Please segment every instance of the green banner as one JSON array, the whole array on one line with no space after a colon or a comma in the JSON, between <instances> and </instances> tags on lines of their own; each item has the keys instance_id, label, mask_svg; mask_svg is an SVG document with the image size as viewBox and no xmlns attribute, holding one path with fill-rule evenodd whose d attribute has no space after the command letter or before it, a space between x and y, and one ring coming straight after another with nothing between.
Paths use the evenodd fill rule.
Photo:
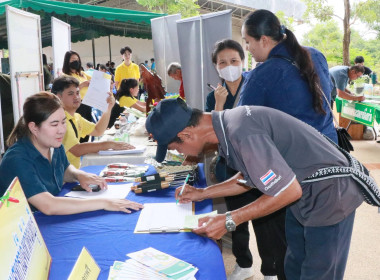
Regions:
<instances>
[{"instance_id":1,"label":"green banner","mask_svg":"<svg viewBox=\"0 0 380 280\"><path fill-rule=\"evenodd\" d=\"M348 119L352 120L365 125L373 127L375 118L375 108L372 107L365 104L347 101L349 100L342 100L342 105L341 116Z\"/></svg>"}]
</instances>

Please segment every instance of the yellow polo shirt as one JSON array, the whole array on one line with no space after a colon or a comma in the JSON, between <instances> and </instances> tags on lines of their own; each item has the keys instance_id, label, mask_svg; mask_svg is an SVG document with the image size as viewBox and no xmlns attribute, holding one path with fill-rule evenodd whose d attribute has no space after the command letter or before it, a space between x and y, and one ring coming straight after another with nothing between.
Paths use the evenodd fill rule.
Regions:
<instances>
[{"instance_id":1,"label":"yellow polo shirt","mask_svg":"<svg viewBox=\"0 0 380 280\"><path fill-rule=\"evenodd\" d=\"M70 163L79 169L80 167L80 158L73 155L69 150L74 146L80 143L79 139L88 135L95 129L96 124L88 121L79 114L75 112L74 117L65 111L66 116L66 120L67 130L63 140L63 143L67 157ZM78 138L70 121L71 119L77 130Z\"/></svg>"},{"instance_id":2,"label":"yellow polo shirt","mask_svg":"<svg viewBox=\"0 0 380 280\"><path fill-rule=\"evenodd\" d=\"M71 74L70 76L74 77L75 78L79 81L79 85L80 84L83 82L91 80L91 76L87 74L83 71L81 71L82 76L77 74ZM87 92L88 88L89 87L82 87L80 91L80 92L81 97L82 101Z\"/></svg>"},{"instance_id":3,"label":"yellow polo shirt","mask_svg":"<svg viewBox=\"0 0 380 280\"><path fill-rule=\"evenodd\" d=\"M127 96L122 96L119 100L119 106L122 107L132 107L137 101L137 99L133 97Z\"/></svg>"},{"instance_id":4,"label":"yellow polo shirt","mask_svg":"<svg viewBox=\"0 0 380 280\"><path fill-rule=\"evenodd\" d=\"M140 76L139 66L137 64L133 63L132 63L128 66L123 62L116 68L115 73L115 79L114 77L115 82L119 82L118 87L119 89L121 81L124 79L128 79L133 78L137 80L139 80Z\"/></svg>"}]
</instances>

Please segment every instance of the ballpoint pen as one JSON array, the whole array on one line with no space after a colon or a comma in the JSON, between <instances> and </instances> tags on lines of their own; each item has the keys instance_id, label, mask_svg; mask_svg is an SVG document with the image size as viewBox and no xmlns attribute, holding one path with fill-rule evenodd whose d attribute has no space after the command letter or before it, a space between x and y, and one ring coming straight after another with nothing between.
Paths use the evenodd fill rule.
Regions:
<instances>
[{"instance_id":1,"label":"ballpoint pen","mask_svg":"<svg viewBox=\"0 0 380 280\"><path fill-rule=\"evenodd\" d=\"M186 178L183 184L180 192L179 195L180 196L182 195L186 184L187 184L188 180L190 176L190 173L189 173ZM176 203L177 205L179 201L179 197L176 201Z\"/></svg>"}]
</instances>

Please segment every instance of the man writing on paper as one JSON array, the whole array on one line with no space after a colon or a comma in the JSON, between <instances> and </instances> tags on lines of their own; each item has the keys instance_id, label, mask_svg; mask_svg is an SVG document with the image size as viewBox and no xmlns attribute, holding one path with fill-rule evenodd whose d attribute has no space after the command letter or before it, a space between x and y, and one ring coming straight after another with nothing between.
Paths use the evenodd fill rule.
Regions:
<instances>
[{"instance_id":1,"label":"man writing on paper","mask_svg":"<svg viewBox=\"0 0 380 280\"><path fill-rule=\"evenodd\" d=\"M286 206L286 235L288 246L285 264L286 279L343 279L349 248L356 208L360 206L364 198L358 183L349 175L333 174L339 170L347 168L353 160L348 161L349 154L344 154L329 140L325 138L313 128L289 115L274 109L258 106L245 106L219 112L205 113L187 106L180 98L161 101L148 117L146 123L146 128L157 142L156 160L160 162L165 158L167 149L174 149L186 155L198 156L207 144L218 144L219 154L226 159L228 166L240 172L227 181L200 190L188 185L179 197L180 188L176 190L176 196L183 203L211 198L230 196L243 193L253 188L259 189L263 194L259 199L241 208L225 214L199 219L199 227L193 231L217 240L229 231L234 231L239 224L268 215ZM322 169L327 170L328 177L308 178ZM376 186L372 178L360 171L361 176L366 178Z\"/></svg>"},{"instance_id":2,"label":"man writing on paper","mask_svg":"<svg viewBox=\"0 0 380 280\"><path fill-rule=\"evenodd\" d=\"M110 149L117 150L125 150L132 149L135 148L127 143L111 141L97 142L91 142L79 143L80 138L88 135L95 136L101 136L106 129L110 118L111 111L116 101L110 92L107 99L108 107L96 124L89 122L76 112L81 103L81 98L79 93L78 82L76 79L68 76L61 76L53 81L52 89L52 93L56 94L60 99L64 108L66 116L67 130L63 140L63 144L65 149L68 160L72 164L78 169L80 166L80 157L86 154L99 152L101 150L106 150Z\"/></svg>"}]
</instances>

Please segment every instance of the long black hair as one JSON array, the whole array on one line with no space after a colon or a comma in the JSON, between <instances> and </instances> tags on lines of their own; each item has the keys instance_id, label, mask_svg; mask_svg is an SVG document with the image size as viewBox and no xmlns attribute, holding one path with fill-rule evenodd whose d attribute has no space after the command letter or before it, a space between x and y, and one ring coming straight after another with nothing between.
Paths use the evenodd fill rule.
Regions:
<instances>
[{"instance_id":1,"label":"long black hair","mask_svg":"<svg viewBox=\"0 0 380 280\"><path fill-rule=\"evenodd\" d=\"M320 80L318 75L315 70L314 65L309 52L299 44L293 32L282 25L280 23L279 19L271 12L267 10L257 10L248 15L243 24L248 35L258 40L264 35L269 37L278 42L283 41L288 51L291 55L298 66L302 76L307 81L313 100L313 107L315 111L322 114L327 114L323 108L323 92L321 91Z\"/></svg>"},{"instance_id":2,"label":"long black hair","mask_svg":"<svg viewBox=\"0 0 380 280\"><path fill-rule=\"evenodd\" d=\"M116 99L118 100L123 96L131 97L133 98L135 97L131 96L130 89L135 87L138 86L138 82L136 79L130 78L132 79L124 79L122 80L119 88L116 95Z\"/></svg>"}]
</instances>

